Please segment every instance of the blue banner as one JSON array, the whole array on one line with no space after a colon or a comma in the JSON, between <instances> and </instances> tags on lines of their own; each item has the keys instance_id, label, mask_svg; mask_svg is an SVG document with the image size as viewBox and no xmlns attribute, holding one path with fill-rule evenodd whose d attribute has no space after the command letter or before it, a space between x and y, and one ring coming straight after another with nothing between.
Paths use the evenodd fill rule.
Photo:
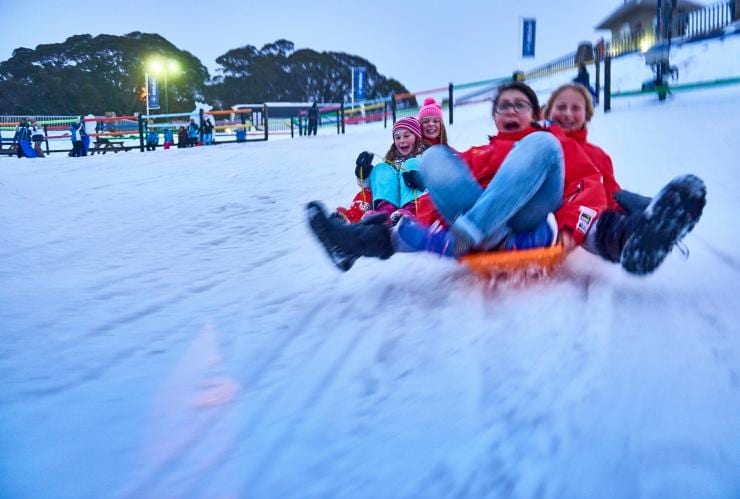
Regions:
<instances>
[{"instance_id":1,"label":"blue banner","mask_svg":"<svg viewBox=\"0 0 740 499\"><path fill-rule=\"evenodd\" d=\"M151 109L159 109L160 107L158 84L156 76L148 75L147 90L148 107Z\"/></svg>"},{"instance_id":2,"label":"blue banner","mask_svg":"<svg viewBox=\"0 0 740 499\"><path fill-rule=\"evenodd\" d=\"M354 100L365 100L366 96L367 83L366 78L366 68L362 67L353 67L353 78Z\"/></svg>"},{"instance_id":3,"label":"blue banner","mask_svg":"<svg viewBox=\"0 0 740 499\"><path fill-rule=\"evenodd\" d=\"M536 18L523 18L522 41L522 57L535 57L535 52Z\"/></svg>"}]
</instances>

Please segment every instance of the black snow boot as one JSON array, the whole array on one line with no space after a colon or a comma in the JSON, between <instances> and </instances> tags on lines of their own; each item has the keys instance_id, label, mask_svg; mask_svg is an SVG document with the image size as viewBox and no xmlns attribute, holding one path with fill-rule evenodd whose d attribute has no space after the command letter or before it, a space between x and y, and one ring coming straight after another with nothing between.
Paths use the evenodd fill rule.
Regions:
<instances>
[{"instance_id":1,"label":"black snow boot","mask_svg":"<svg viewBox=\"0 0 740 499\"><path fill-rule=\"evenodd\" d=\"M706 202L706 186L701 179L693 175L684 175L674 179L664 187L640 215L622 251L620 260L624 269L633 274L642 275L650 273L658 267L676 244L691 231L701 216Z\"/></svg>"},{"instance_id":2,"label":"black snow boot","mask_svg":"<svg viewBox=\"0 0 740 499\"><path fill-rule=\"evenodd\" d=\"M348 271L360 256L388 259L394 252L391 243L390 229L387 225L387 215L383 214L373 216L355 224L349 224L340 216L336 214L329 215L324 205L316 200L307 204L308 221L313 232L326 251L332 261L341 271Z\"/></svg>"},{"instance_id":3,"label":"black snow boot","mask_svg":"<svg viewBox=\"0 0 740 499\"><path fill-rule=\"evenodd\" d=\"M602 213L597 222L595 227L596 231L596 237L595 241L598 254L605 259L614 263L620 263L622 251L627 241L632 234L637 223L640 218L641 212L638 212L631 215L618 210L608 209Z\"/></svg>"}]
</instances>

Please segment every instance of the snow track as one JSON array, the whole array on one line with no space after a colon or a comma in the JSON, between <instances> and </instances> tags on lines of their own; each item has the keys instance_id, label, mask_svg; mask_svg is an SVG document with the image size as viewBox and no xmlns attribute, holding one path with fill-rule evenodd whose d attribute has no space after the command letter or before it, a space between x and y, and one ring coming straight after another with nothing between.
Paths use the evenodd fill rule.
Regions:
<instances>
[{"instance_id":1,"label":"snow track","mask_svg":"<svg viewBox=\"0 0 740 499\"><path fill-rule=\"evenodd\" d=\"M579 249L553 277L526 285L480 280L452 261L425 255L397 255L385 262L362 259L346 275L336 271L306 229L303 206L315 197L337 206L354 196L353 159L362 149L381 150L389 143L388 131L370 126L334 136L78 159L55 157L35 161L0 159L0 281L0 371L5 385L0 394L0 495L19 498L54 497L444 498L737 497L740 493L740 342L738 338L740 237L732 217L738 211L736 117L740 111L737 91L679 95L660 109L639 99L595 120L593 139L613 155L618 178L629 188L649 195L674 176L691 171L707 180L708 203L702 220L685 241L691 252L688 261L675 251L655 274L639 280ZM490 129L489 105L457 109L450 139L459 150L484 141Z\"/></svg>"}]
</instances>

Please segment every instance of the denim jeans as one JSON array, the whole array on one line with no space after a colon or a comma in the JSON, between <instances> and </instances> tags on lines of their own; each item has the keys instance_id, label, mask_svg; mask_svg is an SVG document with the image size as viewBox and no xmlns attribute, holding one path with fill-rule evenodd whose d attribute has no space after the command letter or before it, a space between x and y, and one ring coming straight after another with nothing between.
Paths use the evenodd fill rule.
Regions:
<instances>
[{"instance_id":1,"label":"denim jeans","mask_svg":"<svg viewBox=\"0 0 740 499\"><path fill-rule=\"evenodd\" d=\"M552 134L545 132L535 132L518 141L505 159L494 177L485 189L481 187L466 164L451 150L444 146L434 146L422 155L420 171L426 187L436 207L455 233L469 240L476 249L496 248L510 232L521 232L534 229L546 218L548 213L556 211L561 205L564 187L564 162L562 148L558 141Z\"/></svg>"}]
</instances>

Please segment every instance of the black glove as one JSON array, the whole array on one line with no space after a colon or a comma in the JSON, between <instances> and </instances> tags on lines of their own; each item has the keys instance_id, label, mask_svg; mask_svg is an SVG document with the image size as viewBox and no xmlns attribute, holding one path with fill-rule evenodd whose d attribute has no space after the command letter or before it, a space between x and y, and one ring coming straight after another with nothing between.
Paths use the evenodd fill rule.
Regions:
<instances>
[{"instance_id":1,"label":"black glove","mask_svg":"<svg viewBox=\"0 0 740 499\"><path fill-rule=\"evenodd\" d=\"M409 188L421 191L425 190L424 183L420 173L416 170L410 170L402 173L403 178L404 182Z\"/></svg>"},{"instance_id":2,"label":"black glove","mask_svg":"<svg viewBox=\"0 0 740 499\"><path fill-rule=\"evenodd\" d=\"M373 159L373 155L371 152L363 151L358 156L356 162L355 174L357 178L367 179L371 172L373 167L372 163Z\"/></svg>"}]
</instances>

